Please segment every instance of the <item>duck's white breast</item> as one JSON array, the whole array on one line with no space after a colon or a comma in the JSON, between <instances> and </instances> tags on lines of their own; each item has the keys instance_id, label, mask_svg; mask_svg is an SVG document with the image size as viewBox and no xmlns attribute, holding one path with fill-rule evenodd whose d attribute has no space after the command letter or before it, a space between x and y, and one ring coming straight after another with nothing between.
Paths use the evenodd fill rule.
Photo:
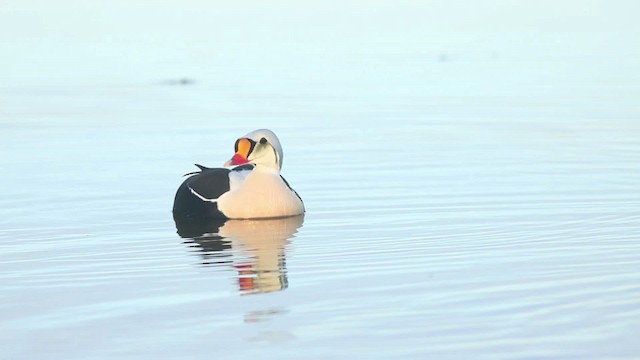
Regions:
<instances>
[{"instance_id":1,"label":"duck's white breast","mask_svg":"<svg viewBox=\"0 0 640 360\"><path fill-rule=\"evenodd\" d=\"M304 207L302 202L295 192L289 188L278 173L256 169L249 171L230 172L230 191L222 195L218 200L218 206L221 212L226 216L233 219L262 218L267 218L297 215L304 213Z\"/></svg>"}]
</instances>

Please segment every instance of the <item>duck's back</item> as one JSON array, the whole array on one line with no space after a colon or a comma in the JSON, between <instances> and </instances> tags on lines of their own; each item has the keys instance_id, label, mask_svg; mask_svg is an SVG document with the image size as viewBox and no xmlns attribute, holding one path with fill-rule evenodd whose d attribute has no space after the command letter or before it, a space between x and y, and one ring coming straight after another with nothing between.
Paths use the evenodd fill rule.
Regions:
<instances>
[{"instance_id":1,"label":"duck's back","mask_svg":"<svg viewBox=\"0 0 640 360\"><path fill-rule=\"evenodd\" d=\"M230 190L229 179L230 170L225 168L207 168L201 167L202 171L195 174L186 179L177 190L174 201L173 210L174 216L196 218L214 218L223 219L227 218L218 208L217 199L222 195Z\"/></svg>"}]
</instances>

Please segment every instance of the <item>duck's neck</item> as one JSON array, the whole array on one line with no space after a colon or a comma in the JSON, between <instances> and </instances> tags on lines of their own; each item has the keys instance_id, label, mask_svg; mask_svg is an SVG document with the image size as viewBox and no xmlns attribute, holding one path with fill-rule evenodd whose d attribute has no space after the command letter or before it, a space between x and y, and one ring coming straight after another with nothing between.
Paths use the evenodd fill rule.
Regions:
<instances>
[{"instance_id":1,"label":"duck's neck","mask_svg":"<svg viewBox=\"0 0 640 360\"><path fill-rule=\"evenodd\" d=\"M280 175L280 169L276 167L275 168L273 167L262 164L256 164L254 171L258 171L264 173L268 173L276 175Z\"/></svg>"}]
</instances>

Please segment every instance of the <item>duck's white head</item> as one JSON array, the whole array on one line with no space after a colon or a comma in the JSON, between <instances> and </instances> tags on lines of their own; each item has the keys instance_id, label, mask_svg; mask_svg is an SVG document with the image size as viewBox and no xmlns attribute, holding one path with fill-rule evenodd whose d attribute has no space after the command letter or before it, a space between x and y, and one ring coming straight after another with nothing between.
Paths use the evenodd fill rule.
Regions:
<instances>
[{"instance_id":1,"label":"duck's white head","mask_svg":"<svg viewBox=\"0 0 640 360\"><path fill-rule=\"evenodd\" d=\"M265 129L259 129L249 133L235 141L235 153L231 159L224 164L224 166L234 166L249 163L260 165L278 170L282 169L283 156L283 152L278 138L271 130Z\"/></svg>"}]
</instances>

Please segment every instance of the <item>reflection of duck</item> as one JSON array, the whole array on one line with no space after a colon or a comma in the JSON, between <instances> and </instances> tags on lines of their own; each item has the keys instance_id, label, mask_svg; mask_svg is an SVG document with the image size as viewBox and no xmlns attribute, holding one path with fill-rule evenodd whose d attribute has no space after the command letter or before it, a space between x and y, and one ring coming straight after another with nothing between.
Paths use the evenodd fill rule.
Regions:
<instances>
[{"instance_id":1,"label":"reflection of duck","mask_svg":"<svg viewBox=\"0 0 640 360\"><path fill-rule=\"evenodd\" d=\"M293 217L255 220L199 221L175 217L178 235L192 239L186 243L196 244L202 253L204 265L217 265L224 264L231 265L237 270L239 290L244 293L270 292L285 289L288 285L285 254L285 247L288 242L302 225L304 217L301 215Z\"/></svg>"},{"instance_id":2,"label":"reflection of duck","mask_svg":"<svg viewBox=\"0 0 640 360\"><path fill-rule=\"evenodd\" d=\"M175 196L173 211L174 215L195 218L247 219L270 218L298 215L304 213L304 206L300 197L280 174L283 161L283 152L277 136L271 130L261 129L249 133L235 142L236 153L225 165L233 168L209 168L199 165L200 171L194 173L182 183Z\"/></svg>"}]
</instances>

